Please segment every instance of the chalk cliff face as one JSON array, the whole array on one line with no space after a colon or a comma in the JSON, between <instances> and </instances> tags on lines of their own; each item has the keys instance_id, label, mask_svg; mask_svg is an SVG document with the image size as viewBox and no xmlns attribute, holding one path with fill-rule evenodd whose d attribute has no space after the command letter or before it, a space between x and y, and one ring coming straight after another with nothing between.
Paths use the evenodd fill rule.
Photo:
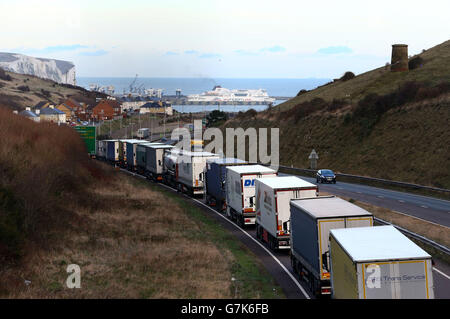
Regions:
<instances>
[{"instance_id":1,"label":"chalk cliff face","mask_svg":"<svg viewBox=\"0 0 450 319\"><path fill-rule=\"evenodd\" d=\"M15 53L4 53L0 52L0 67L7 71L23 74L33 75L41 78L50 79L56 82L61 83L76 85L75 70L75 65L71 62L66 61L42 58L37 58Z\"/></svg>"}]
</instances>

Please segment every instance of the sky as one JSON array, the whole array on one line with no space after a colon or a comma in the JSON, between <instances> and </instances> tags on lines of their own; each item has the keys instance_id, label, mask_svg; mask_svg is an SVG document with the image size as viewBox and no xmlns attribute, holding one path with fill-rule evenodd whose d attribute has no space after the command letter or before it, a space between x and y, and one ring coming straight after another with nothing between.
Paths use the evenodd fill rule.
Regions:
<instances>
[{"instance_id":1,"label":"sky","mask_svg":"<svg viewBox=\"0 0 450 319\"><path fill-rule=\"evenodd\" d=\"M0 52L15 52L33 56L67 60L75 63L77 76L92 77L153 77L302 78L336 78L349 71L359 74L390 62L391 45L397 43L408 44L409 54L413 55L448 40L450 35L450 24L448 20L450 1L446 0L414 1L393 0L365 1L342 0L338 1L238 0L88 0L67 1L63 0L0 0Z\"/></svg>"}]
</instances>

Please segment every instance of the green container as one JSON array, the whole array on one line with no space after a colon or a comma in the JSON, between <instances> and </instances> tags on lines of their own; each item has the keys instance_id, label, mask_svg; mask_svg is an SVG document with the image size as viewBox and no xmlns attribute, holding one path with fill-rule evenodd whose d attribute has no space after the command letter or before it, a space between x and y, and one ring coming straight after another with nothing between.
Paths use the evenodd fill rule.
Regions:
<instances>
[{"instance_id":1,"label":"green container","mask_svg":"<svg viewBox=\"0 0 450 319\"><path fill-rule=\"evenodd\" d=\"M95 155L96 153L96 127L94 126L75 126L75 129L80 135L84 141L86 145L89 154L91 155Z\"/></svg>"}]
</instances>

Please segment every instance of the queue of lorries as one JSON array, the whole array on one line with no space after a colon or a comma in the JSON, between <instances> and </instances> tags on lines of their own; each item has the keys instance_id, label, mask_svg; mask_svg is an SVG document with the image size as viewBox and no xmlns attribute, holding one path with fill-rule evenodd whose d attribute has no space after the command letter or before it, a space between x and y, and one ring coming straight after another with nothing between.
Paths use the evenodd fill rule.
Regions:
<instances>
[{"instance_id":1,"label":"queue of lorries","mask_svg":"<svg viewBox=\"0 0 450 319\"><path fill-rule=\"evenodd\" d=\"M297 277L306 282L312 294L319 297L367 299L376 298L390 299L395 298L434 298L434 291L431 256L392 226L374 226L373 214L343 199L333 196L319 196L318 186L295 176L279 176L276 170L265 166L252 164L236 158L223 158L218 155L200 150L182 150L164 143L130 139L98 141L96 157L145 176L155 181L164 183L192 196L203 196L207 204L215 207L240 226L256 227L256 237L274 250L289 250L292 268Z\"/></svg>"}]
</instances>

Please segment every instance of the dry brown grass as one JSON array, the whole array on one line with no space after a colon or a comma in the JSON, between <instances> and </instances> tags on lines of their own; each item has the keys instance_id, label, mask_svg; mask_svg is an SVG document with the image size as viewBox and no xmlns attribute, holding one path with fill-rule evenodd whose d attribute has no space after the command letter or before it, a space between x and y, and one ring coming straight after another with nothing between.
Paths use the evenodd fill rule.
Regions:
<instances>
[{"instance_id":1,"label":"dry brown grass","mask_svg":"<svg viewBox=\"0 0 450 319\"><path fill-rule=\"evenodd\" d=\"M76 202L68 203L68 209L76 212L79 218L69 222L67 229L56 234L50 250L39 250L28 256L25 263L19 267L11 267L0 273L0 282L7 283L1 292L1 297L14 298L231 298L231 276L230 265L233 260L232 254L194 235L202 231L193 219L189 217L183 209L175 203L167 200L163 194L145 187L139 187L133 183L130 177L119 175L107 185L99 184L95 185L91 202L87 207ZM69 289L65 287L67 265L74 263L81 266L81 289ZM24 283L24 279L32 281L28 287Z\"/></svg>"},{"instance_id":2,"label":"dry brown grass","mask_svg":"<svg viewBox=\"0 0 450 319\"><path fill-rule=\"evenodd\" d=\"M47 101L56 105L70 97L74 97L77 101L91 104L95 103L95 93L83 90L79 88L61 85L53 81L33 76L9 72L5 72L13 79L11 81L7 81L0 79L0 103L8 107L15 109L22 109L36 105L39 101ZM29 87L29 92L24 92L19 89L19 87L24 85ZM43 92L48 92L48 96L44 95ZM101 93L99 96L103 96Z\"/></svg>"}]
</instances>

